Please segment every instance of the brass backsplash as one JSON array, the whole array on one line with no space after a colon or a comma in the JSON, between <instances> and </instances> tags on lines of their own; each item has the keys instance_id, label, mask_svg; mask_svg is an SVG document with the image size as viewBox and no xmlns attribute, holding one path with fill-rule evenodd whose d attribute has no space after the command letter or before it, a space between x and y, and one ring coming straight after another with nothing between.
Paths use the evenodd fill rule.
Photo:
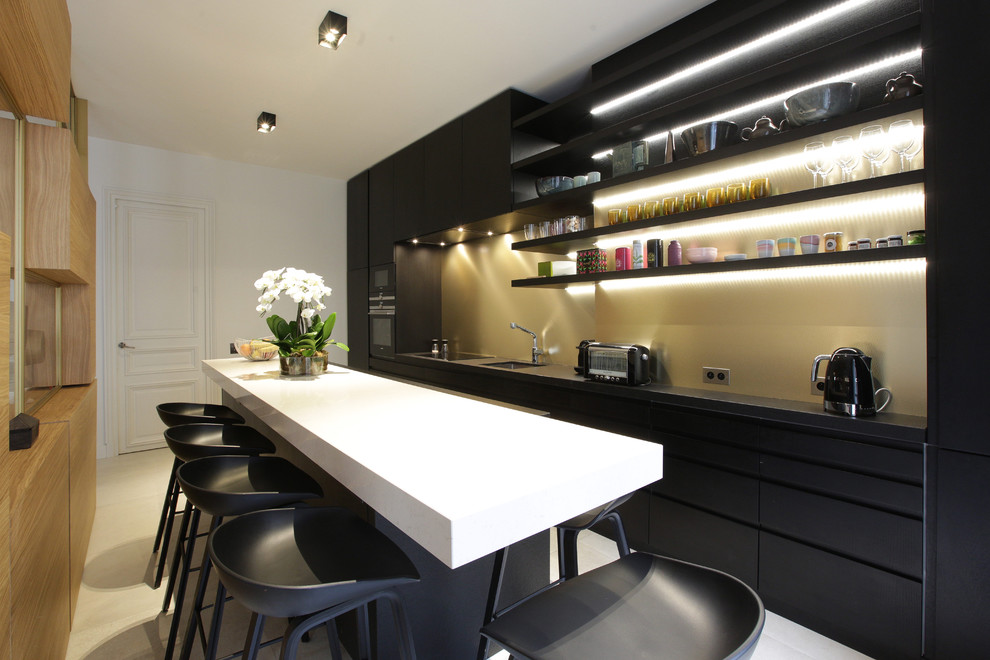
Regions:
<instances>
[{"instance_id":1,"label":"brass backsplash","mask_svg":"<svg viewBox=\"0 0 990 660\"><path fill-rule=\"evenodd\" d=\"M576 359L575 345L583 338L644 344L660 362L659 382L675 386L800 401L820 401L809 393L812 358L842 346L857 346L873 357L877 377L895 393L889 411L924 416L927 410L925 278L923 268L887 274L882 263L855 276L824 274L809 267L790 279L771 275L765 279L721 277L693 283L676 278L658 278L653 286L616 290L585 286L580 292L559 289L511 288L511 280L535 276L538 261L564 258L510 250L510 241L523 239L518 235L506 235L455 246L445 251L442 262L443 331L455 349L528 360L531 339L508 325L512 320L536 332L552 363L573 364ZM731 369L731 384L728 388L701 383L702 365Z\"/></svg>"}]
</instances>

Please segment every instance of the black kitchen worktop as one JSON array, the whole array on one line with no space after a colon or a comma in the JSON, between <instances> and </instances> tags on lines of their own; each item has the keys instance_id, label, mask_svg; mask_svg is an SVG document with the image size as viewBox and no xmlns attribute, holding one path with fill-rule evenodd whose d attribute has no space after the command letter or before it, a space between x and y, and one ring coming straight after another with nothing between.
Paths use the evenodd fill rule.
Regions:
<instances>
[{"instance_id":1,"label":"black kitchen worktop","mask_svg":"<svg viewBox=\"0 0 990 660\"><path fill-rule=\"evenodd\" d=\"M531 383L545 380L549 387L596 393L624 399L664 404L697 411L783 424L864 436L876 441L924 443L927 429L927 417L882 412L875 417L856 418L825 412L820 403L786 400L657 384L637 386L613 385L588 381L575 372L573 365L547 364L531 368L509 370L485 364L506 360L502 357L442 360L433 358L427 354L399 354L393 362L419 368L417 377L432 383L431 373L435 370L455 374L495 377L510 382ZM387 367L387 360L376 360L374 367Z\"/></svg>"}]
</instances>

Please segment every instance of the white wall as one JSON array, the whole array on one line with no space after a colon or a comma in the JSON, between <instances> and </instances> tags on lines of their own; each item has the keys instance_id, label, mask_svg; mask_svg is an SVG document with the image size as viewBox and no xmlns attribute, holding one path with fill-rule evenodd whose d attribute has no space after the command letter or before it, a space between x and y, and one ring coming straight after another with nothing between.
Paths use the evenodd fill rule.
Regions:
<instances>
[{"instance_id":1,"label":"white wall","mask_svg":"<svg viewBox=\"0 0 990 660\"><path fill-rule=\"evenodd\" d=\"M108 221L105 200L107 188L211 200L215 205L214 304L214 341L207 358L228 356L229 342L235 338L267 335L267 326L255 310L257 295L252 283L266 270L290 266L321 274L334 293L326 300L327 312L338 312L333 338L346 343L346 181L168 151L95 138L89 140L89 183L97 205L97 378L102 381L107 346L118 341L105 335L103 320L105 281L103 269L105 230ZM115 442L104 437L102 414L98 430L98 456L112 455ZM346 352L331 351L331 361L346 364ZM275 309L285 317L293 313L294 309ZM102 412L104 391L100 388L100 407Z\"/></svg>"}]
</instances>

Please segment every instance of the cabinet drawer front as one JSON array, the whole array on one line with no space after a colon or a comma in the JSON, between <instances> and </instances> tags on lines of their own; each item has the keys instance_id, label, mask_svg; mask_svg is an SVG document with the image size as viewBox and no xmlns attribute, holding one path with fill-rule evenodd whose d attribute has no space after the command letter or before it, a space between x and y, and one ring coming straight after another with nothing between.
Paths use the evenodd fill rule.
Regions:
<instances>
[{"instance_id":1,"label":"cabinet drawer front","mask_svg":"<svg viewBox=\"0 0 990 660\"><path fill-rule=\"evenodd\" d=\"M922 606L922 587L920 582L898 576L765 532L760 532L759 592L767 609L877 658L918 658L921 653Z\"/></svg>"},{"instance_id":2,"label":"cabinet drawer front","mask_svg":"<svg viewBox=\"0 0 990 660\"><path fill-rule=\"evenodd\" d=\"M650 546L659 553L683 560L718 569L737 577L755 589L757 581L758 551L758 532L755 528L653 495L650 505Z\"/></svg>"},{"instance_id":3,"label":"cabinet drawer front","mask_svg":"<svg viewBox=\"0 0 990 660\"><path fill-rule=\"evenodd\" d=\"M729 444L733 444L756 448L759 430L757 425L710 413L691 413L658 404L654 404L651 410L651 427L657 431L674 433L680 435L713 440Z\"/></svg>"},{"instance_id":4,"label":"cabinet drawer front","mask_svg":"<svg viewBox=\"0 0 990 660\"><path fill-rule=\"evenodd\" d=\"M760 492L760 519L762 528L791 536L803 541L920 579L922 572L923 524L918 520L773 484L763 483Z\"/></svg>"},{"instance_id":5,"label":"cabinet drawer front","mask_svg":"<svg viewBox=\"0 0 990 660\"><path fill-rule=\"evenodd\" d=\"M836 495L870 506L884 508L904 515L921 518L923 511L923 490L921 486L904 483L793 460L773 455L761 455L760 475L764 478L782 482L800 489Z\"/></svg>"},{"instance_id":6,"label":"cabinet drawer front","mask_svg":"<svg viewBox=\"0 0 990 660\"><path fill-rule=\"evenodd\" d=\"M800 458L835 467L841 467L864 473L921 484L923 479L923 456L920 449L916 452L866 444L854 441L763 426L760 430L760 450L795 458Z\"/></svg>"},{"instance_id":7,"label":"cabinet drawer front","mask_svg":"<svg viewBox=\"0 0 990 660\"><path fill-rule=\"evenodd\" d=\"M759 497L760 487L757 479L746 477L675 458L676 457L665 456L664 477L652 486L655 493L707 509L756 525L759 519Z\"/></svg>"},{"instance_id":8,"label":"cabinet drawer front","mask_svg":"<svg viewBox=\"0 0 990 660\"><path fill-rule=\"evenodd\" d=\"M696 438L690 438L674 434L653 431L651 438L664 446L665 456L677 456L715 466L746 473L756 476L759 474L759 455L755 451L708 441Z\"/></svg>"}]
</instances>

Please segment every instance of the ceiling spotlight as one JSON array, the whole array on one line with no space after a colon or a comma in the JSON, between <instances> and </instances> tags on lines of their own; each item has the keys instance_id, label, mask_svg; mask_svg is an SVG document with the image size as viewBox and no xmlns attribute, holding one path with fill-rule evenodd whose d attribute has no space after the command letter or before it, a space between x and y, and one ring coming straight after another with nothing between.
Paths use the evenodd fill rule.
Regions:
<instances>
[{"instance_id":1,"label":"ceiling spotlight","mask_svg":"<svg viewBox=\"0 0 990 660\"><path fill-rule=\"evenodd\" d=\"M261 133L270 133L276 129L276 115L268 112L261 112L257 120L257 130Z\"/></svg>"},{"instance_id":2,"label":"ceiling spotlight","mask_svg":"<svg viewBox=\"0 0 990 660\"><path fill-rule=\"evenodd\" d=\"M319 28L318 37L318 42L320 46L336 50L347 35L347 17L336 13L330 10L323 20Z\"/></svg>"}]
</instances>

